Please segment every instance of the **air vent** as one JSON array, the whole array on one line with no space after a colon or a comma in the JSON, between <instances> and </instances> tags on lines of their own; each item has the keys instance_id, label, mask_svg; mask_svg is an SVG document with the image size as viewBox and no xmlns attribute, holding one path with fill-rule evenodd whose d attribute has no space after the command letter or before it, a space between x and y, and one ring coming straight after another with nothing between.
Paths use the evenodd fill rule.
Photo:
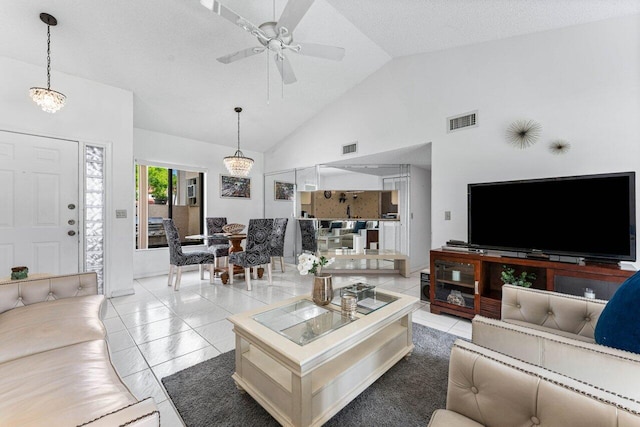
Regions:
<instances>
[{"instance_id":1,"label":"air vent","mask_svg":"<svg viewBox=\"0 0 640 427\"><path fill-rule=\"evenodd\" d=\"M342 153L343 155L347 154L356 153L357 151L357 141L350 144L344 145L342 147Z\"/></svg>"},{"instance_id":2,"label":"air vent","mask_svg":"<svg viewBox=\"0 0 640 427\"><path fill-rule=\"evenodd\" d=\"M467 128L474 127L478 127L477 118L477 110L472 112L461 115L456 116L447 118L448 126L447 132L451 132Z\"/></svg>"}]
</instances>

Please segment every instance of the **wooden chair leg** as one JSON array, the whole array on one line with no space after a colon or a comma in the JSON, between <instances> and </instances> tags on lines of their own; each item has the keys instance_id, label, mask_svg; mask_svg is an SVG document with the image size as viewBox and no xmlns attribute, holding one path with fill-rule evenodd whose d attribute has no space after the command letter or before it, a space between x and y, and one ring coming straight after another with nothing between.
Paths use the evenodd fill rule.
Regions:
<instances>
[{"instance_id":1,"label":"wooden chair leg","mask_svg":"<svg viewBox=\"0 0 640 427\"><path fill-rule=\"evenodd\" d=\"M171 264L170 264L169 268L168 279L168 286L172 286L173 284L173 280L174 268L175 266Z\"/></svg>"},{"instance_id":2,"label":"wooden chair leg","mask_svg":"<svg viewBox=\"0 0 640 427\"><path fill-rule=\"evenodd\" d=\"M267 270L268 284L271 285L272 285L272 267L270 263L268 264L267 265Z\"/></svg>"},{"instance_id":3,"label":"wooden chair leg","mask_svg":"<svg viewBox=\"0 0 640 427\"><path fill-rule=\"evenodd\" d=\"M256 266L254 267L253 268L253 279L256 280L258 279L258 267L260 266Z\"/></svg>"},{"instance_id":4,"label":"wooden chair leg","mask_svg":"<svg viewBox=\"0 0 640 427\"><path fill-rule=\"evenodd\" d=\"M200 280L204 280L204 271L203 264L199 264L199 270L200 276Z\"/></svg>"},{"instance_id":5,"label":"wooden chair leg","mask_svg":"<svg viewBox=\"0 0 640 427\"><path fill-rule=\"evenodd\" d=\"M212 284L214 283L215 271L215 262L214 264L210 264L208 265L209 269L209 283Z\"/></svg>"},{"instance_id":6,"label":"wooden chair leg","mask_svg":"<svg viewBox=\"0 0 640 427\"><path fill-rule=\"evenodd\" d=\"M178 291L180 286L181 279L182 273L182 266L178 266L177 268L176 279L174 287L174 291Z\"/></svg>"},{"instance_id":7,"label":"wooden chair leg","mask_svg":"<svg viewBox=\"0 0 640 427\"><path fill-rule=\"evenodd\" d=\"M228 269L229 283L232 284L233 284L233 280L234 274L233 275L234 269L234 265L232 264L228 264Z\"/></svg>"},{"instance_id":8,"label":"wooden chair leg","mask_svg":"<svg viewBox=\"0 0 640 427\"><path fill-rule=\"evenodd\" d=\"M285 270L284 257L280 257L281 272L282 271L284 274Z\"/></svg>"},{"instance_id":9,"label":"wooden chair leg","mask_svg":"<svg viewBox=\"0 0 640 427\"><path fill-rule=\"evenodd\" d=\"M252 290L251 285L251 275L250 268L246 268L244 269L245 273L245 281L247 285L247 290L250 291Z\"/></svg>"}]
</instances>

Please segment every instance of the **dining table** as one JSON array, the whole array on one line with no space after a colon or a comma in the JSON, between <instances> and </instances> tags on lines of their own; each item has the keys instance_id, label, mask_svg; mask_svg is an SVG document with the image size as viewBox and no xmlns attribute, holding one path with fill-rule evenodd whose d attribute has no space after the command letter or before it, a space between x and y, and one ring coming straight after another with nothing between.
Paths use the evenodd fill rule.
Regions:
<instances>
[{"instance_id":1,"label":"dining table","mask_svg":"<svg viewBox=\"0 0 640 427\"><path fill-rule=\"evenodd\" d=\"M247 237L246 233L213 233L215 234L207 235L201 234L184 236L186 239L193 240L204 240L205 242L209 239L218 239L223 238L228 239L230 243L229 254L243 251L242 242ZM229 276L228 267L216 267L215 272L220 274L220 278L223 284L227 284L229 280ZM244 274L244 269L240 266L234 264L234 269L233 274ZM262 278L265 269L259 268L258 271L258 277Z\"/></svg>"}]
</instances>

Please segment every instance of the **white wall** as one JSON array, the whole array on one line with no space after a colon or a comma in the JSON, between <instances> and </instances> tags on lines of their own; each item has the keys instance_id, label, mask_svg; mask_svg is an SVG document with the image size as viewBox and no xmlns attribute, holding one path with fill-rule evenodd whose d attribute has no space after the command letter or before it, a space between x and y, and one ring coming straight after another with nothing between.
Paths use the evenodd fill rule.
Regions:
<instances>
[{"instance_id":1,"label":"white wall","mask_svg":"<svg viewBox=\"0 0 640 427\"><path fill-rule=\"evenodd\" d=\"M382 182L380 176L348 171L342 171L330 168L320 168L320 175L319 190L327 189L336 190L382 190Z\"/></svg>"},{"instance_id":2,"label":"white wall","mask_svg":"<svg viewBox=\"0 0 640 427\"><path fill-rule=\"evenodd\" d=\"M295 243L297 227L297 221L294 217L297 200L275 200L275 181L295 184L295 171L285 171L279 173L269 174L264 177L265 210L264 214L265 218L288 218L287 228L285 234L285 240L284 251L285 261L290 263L295 261ZM278 264L277 262L274 268L279 269Z\"/></svg>"},{"instance_id":3,"label":"white wall","mask_svg":"<svg viewBox=\"0 0 640 427\"><path fill-rule=\"evenodd\" d=\"M108 188L116 191L109 191L107 201L105 271L106 295L133 293L133 265L131 255L134 245L132 237L133 223L132 207L134 202L133 192L127 190L133 187L132 158L133 109L133 97L131 92L57 72L52 72L53 88L67 95L67 105L55 114L44 113L28 96L29 87L46 85L46 69L0 56L0 128L9 130L69 139L85 142L110 144L112 154L110 167L107 171ZM115 209L126 209L130 215L125 219L115 219Z\"/></svg>"},{"instance_id":4,"label":"white wall","mask_svg":"<svg viewBox=\"0 0 640 427\"><path fill-rule=\"evenodd\" d=\"M220 174L229 175L223 164L223 157L233 154L234 148L169 135L136 128L133 132L133 155L135 159L184 167L206 172L205 193L205 216L226 216L229 223L241 223L247 225L250 218L263 218L263 157L261 153L243 150L246 156L253 158L255 162L249 177L251 178L251 199L233 199L220 197ZM169 256L167 247L143 250L134 250L134 260L133 277L137 278L167 273L168 269ZM189 250L203 249L201 247L190 247ZM133 234L129 238L133 241Z\"/></svg>"},{"instance_id":5,"label":"white wall","mask_svg":"<svg viewBox=\"0 0 640 427\"><path fill-rule=\"evenodd\" d=\"M429 251L431 248L431 224L432 220L431 215L431 171L415 166L411 166L410 171L410 210L409 221L410 225L409 230L411 236L410 241L410 260L411 272L429 267Z\"/></svg>"},{"instance_id":6,"label":"white wall","mask_svg":"<svg viewBox=\"0 0 640 427\"><path fill-rule=\"evenodd\" d=\"M359 140L359 154L365 155L432 141L432 247L438 247L450 239L467 239L466 184L476 182L638 170L640 157L640 14L432 53L395 59L297 130L265 155L266 170L276 170L338 160L341 144ZM525 151L513 148L505 142L505 129L517 119L534 119L543 125L543 132L539 143ZM446 117L479 109L479 127L446 134ZM550 155L547 145L556 138L567 139L573 145L567 155ZM452 211L452 220L444 221L444 210Z\"/></svg>"}]
</instances>

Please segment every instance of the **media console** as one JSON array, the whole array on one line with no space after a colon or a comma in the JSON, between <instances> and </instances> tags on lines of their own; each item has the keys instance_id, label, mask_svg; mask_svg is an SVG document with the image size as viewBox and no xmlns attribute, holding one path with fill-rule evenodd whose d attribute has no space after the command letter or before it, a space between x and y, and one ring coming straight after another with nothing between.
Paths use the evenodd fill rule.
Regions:
<instances>
[{"instance_id":1,"label":"media console","mask_svg":"<svg viewBox=\"0 0 640 427\"><path fill-rule=\"evenodd\" d=\"M635 273L635 271L612 266L581 264L525 258L513 258L488 254L437 249L430 252L430 305L432 314L447 313L471 319L477 314L493 318L500 318L502 291L501 273L505 265L515 270L516 275L523 272L534 273L536 277L532 284L533 288L541 289L583 296L586 288L594 290L596 298L608 300L623 281Z\"/></svg>"}]
</instances>

